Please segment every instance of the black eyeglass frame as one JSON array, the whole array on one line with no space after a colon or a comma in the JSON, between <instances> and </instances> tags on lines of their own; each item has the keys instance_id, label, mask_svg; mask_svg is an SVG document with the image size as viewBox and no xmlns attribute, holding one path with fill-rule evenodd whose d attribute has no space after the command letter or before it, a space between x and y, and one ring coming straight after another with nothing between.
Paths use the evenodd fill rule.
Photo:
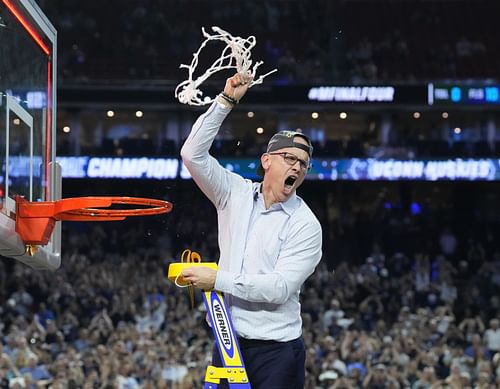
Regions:
<instances>
[{"instance_id":1,"label":"black eyeglass frame","mask_svg":"<svg viewBox=\"0 0 500 389\"><path fill-rule=\"evenodd\" d=\"M308 162L298 157L292 153L286 152L270 152L267 154L272 155L281 155L286 163L291 166L294 166L297 162L298 160L301 169L305 171L306 173L311 169L312 165L310 161Z\"/></svg>"}]
</instances>

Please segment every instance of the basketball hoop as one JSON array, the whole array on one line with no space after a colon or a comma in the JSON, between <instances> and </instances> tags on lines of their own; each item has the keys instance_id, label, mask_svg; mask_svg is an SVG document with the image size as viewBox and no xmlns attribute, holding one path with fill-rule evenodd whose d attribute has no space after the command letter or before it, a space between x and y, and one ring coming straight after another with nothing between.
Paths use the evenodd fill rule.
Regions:
<instances>
[{"instance_id":1,"label":"basketball hoop","mask_svg":"<svg viewBox=\"0 0 500 389\"><path fill-rule=\"evenodd\" d=\"M172 203L162 200L131 197L90 197L68 198L55 201L41 202L29 202L21 196L16 196L16 231L26 245L46 245L49 241L56 221L119 221L131 216L146 216L167 213L171 211L173 207ZM114 204L143 206L145 208L123 209L108 209Z\"/></svg>"},{"instance_id":2,"label":"basketball hoop","mask_svg":"<svg viewBox=\"0 0 500 389\"><path fill-rule=\"evenodd\" d=\"M190 65L182 64L179 67L188 69L188 79L177 85L175 92L175 97L182 103L197 106L202 106L212 103L214 99L207 96L202 99L203 93L198 87L213 74L222 70L233 69L242 74L252 76L253 80L250 84L249 88L257 84L261 84L264 78L277 71L277 68L255 79L257 69L263 62L259 61L252 65L251 54L251 50L256 44L256 39L253 35L246 39L239 37L235 37L218 27L214 26L211 29L216 33L212 35L208 33L202 27L202 32L205 39L200 46L197 52L193 54L193 58ZM198 58L200 53L209 41L219 40L225 42L226 46L217 60L216 59L205 73L193 80L193 74L198 64Z\"/></svg>"}]
</instances>

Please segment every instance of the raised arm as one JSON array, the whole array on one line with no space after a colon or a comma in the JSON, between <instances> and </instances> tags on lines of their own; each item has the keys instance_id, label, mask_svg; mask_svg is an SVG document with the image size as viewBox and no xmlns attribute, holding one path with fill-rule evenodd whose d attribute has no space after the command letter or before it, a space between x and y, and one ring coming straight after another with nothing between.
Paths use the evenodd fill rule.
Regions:
<instances>
[{"instance_id":1,"label":"raised arm","mask_svg":"<svg viewBox=\"0 0 500 389\"><path fill-rule=\"evenodd\" d=\"M184 144L181 150L181 155L184 163L196 183L217 208L223 208L228 195L230 175L228 171L221 166L213 157L209 155L209 150L219 130L222 123L233 107L244 95L248 88L251 78L237 73L232 77L227 79L223 93L216 98L216 102L205 113L199 117L193 126L190 134Z\"/></svg>"}]
</instances>

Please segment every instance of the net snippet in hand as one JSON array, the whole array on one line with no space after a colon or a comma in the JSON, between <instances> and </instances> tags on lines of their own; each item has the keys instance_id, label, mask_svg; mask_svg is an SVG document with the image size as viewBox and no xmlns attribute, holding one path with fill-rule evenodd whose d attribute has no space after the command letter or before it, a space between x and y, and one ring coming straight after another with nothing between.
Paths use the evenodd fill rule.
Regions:
<instances>
[{"instance_id":1,"label":"net snippet in hand","mask_svg":"<svg viewBox=\"0 0 500 389\"><path fill-rule=\"evenodd\" d=\"M230 69L234 69L243 77L250 80L247 88L262 83L264 78L278 70L276 69L269 72L256 78L257 68L264 62L260 61L253 63L251 56L251 50L256 44L256 39L253 35L245 39L239 37L235 37L218 27L212 27L214 34L208 34L203 27L202 31L205 38L197 52L193 54L193 59L190 65L182 64L179 67L188 69L188 79L177 85L175 92L175 97L182 103L197 106L202 106L212 103L214 99L208 96L203 97L203 93L198 87L213 74L222 70ZM208 42L217 40L225 42L226 46L218 59L214 61L210 67L203 74L194 79L194 72L198 65L198 58L200 53Z\"/></svg>"}]
</instances>

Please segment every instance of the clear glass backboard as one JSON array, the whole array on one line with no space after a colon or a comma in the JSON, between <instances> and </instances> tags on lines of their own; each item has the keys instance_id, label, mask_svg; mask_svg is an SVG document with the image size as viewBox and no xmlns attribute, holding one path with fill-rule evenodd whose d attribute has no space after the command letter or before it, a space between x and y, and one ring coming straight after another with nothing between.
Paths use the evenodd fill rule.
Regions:
<instances>
[{"instance_id":1,"label":"clear glass backboard","mask_svg":"<svg viewBox=\"0 0 500 389\"><path fill-rule=\"evenodd\" d=\"M60 263L60 225L56 226L50 242L47 246L40 247L33 256L26 253L24 244L15 231L16 206L15 197L21 196L30 201L52 201L60 198L60 171L55 163L56 73L57 55L57 32L33 0L0 0L0 195L1 208L0 215L0 255L17 259L35 268L44 269L57 269Z\"/></svg>"}]
</instances>

